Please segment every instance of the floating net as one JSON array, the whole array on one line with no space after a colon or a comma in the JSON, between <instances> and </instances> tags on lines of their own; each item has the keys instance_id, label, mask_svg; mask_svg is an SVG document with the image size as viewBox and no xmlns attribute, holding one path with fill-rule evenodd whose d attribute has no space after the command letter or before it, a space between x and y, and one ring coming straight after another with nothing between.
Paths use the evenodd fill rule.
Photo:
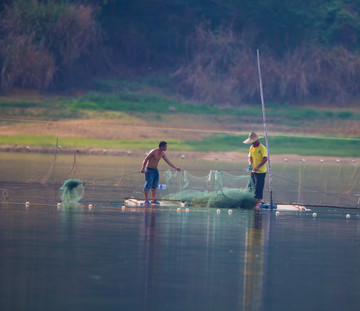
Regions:
<instances>
[{"instance_id":1,"label":"floating net","mask_svg":"<svg viewBox=\"0 0 360 311\"><path fill-rule=\"evenodd\" d=\"M80 200L84 197L85 191L84 182L78 179L69 179L64 182L64 183L60 189L61 193L60 198L64 205L78 205L79 200Z\"/></svg>"},{"instance_id":2,"label":"floating net","mask_svg":"<svg viewBox=\"0 0 360 311\"><path fill-rule=\"evenodd\" d=\"M255 206L256 202L254 198L253 187L252 182L249 175L243 175L237 176L229 174L223 171L211 170L206 176L196 176L186 171L180 172L164 171L163 178L166 184L166 193L162 198L177 201L185 201L193 205L204 207L227 208L251 208Z\"/></svg>"}]
</instances>

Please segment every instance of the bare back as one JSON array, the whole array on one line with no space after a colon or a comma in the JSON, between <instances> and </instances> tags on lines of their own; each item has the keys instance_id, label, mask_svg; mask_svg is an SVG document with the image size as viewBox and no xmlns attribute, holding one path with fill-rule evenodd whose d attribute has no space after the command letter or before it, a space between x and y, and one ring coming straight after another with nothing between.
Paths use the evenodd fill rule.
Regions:
<instances>
[{"instance_id":1,"label":"bare back","mask_svg":"<svg viewBox=\"0 0 360 311\"><path fill-rule=\"evenodd\" d=\"M166 144L156 149L152 149L149 153L145 158L142 165L141 172L141 173L145 173L145 168L146 166L153 169L157 169L158 164L162 157L168 165L172 167L178 171L182 170L181 169L173 164L167 157L165 153L167 149L167 145Z\"/></svg>"},{"instance_id":2,"label":"bare back","mask_svg":"<svg viewBox=\"0 0 360 311\"><path fill-rule=\"evenodd\" d=\"M148 161L147 167L155 169L157 168L159 162L164 155L164 152L159 149L154 149L152 150L151 150L146 158Z\"/></svg>"}]
</instances>

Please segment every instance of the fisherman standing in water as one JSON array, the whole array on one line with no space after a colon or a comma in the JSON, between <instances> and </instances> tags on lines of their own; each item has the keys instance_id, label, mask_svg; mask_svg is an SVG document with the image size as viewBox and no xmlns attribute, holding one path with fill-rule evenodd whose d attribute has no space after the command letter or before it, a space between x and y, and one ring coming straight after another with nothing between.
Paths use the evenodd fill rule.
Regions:
<instances>
[{"instance_id":1,"label":"fisherman standing in water","mask_svg":"<svg viewBox=\"0 0 360 311\"><path fill-rule=\"evenodd\" d=\"M158 186L159 178L159 173L157 168L159 161L163 158L166 163L178 171L182 170L169 161L165 153L167 149L167 142L161 141L159 144L159 148L152 149L145 158L142 165L141 173L145 173L144 196L145 194L145 205L151 205L148 198L149 190L151 190L152 198L151 204L160 204L156 199L156 190Z\"/></svg>"},{"instance_id":2,"label":"fisherman standing in water","mask_svg":"<svg viewBox=\"0 0 360 311\"><path fill-rule=\"evenodd\" d=\"M268 159L268 155L266 147L262 145L259 141L260 137L254 132L250 132L248 138L242 143L248 144L252 144L249 150L248 160L249 162L249 169L251 169L251 176L253 184L254 184L255 190L254 196L257 202L255 209L259 210L260 208L261 201L263 197L263 191L265 182L265 178L267 170L267 166L265 165Z\"/></svg>"}]
</instances>

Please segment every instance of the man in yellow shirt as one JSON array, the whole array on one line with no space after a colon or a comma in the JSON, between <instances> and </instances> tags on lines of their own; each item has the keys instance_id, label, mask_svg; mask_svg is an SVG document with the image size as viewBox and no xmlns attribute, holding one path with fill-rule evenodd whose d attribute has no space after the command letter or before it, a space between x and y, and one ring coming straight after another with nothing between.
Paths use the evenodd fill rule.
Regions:
<instances>
[{"instance_id":1,"label":"man in yellow shirt","mask_svg":"<svg viewBox=\"0 0 360 311\"><path fill-rule=\"evenodd\" d=\"M250 132L248 138L243 142L246 144L252 144L249 150L248 161L249 159L249 169L251 169L251 176L253 183L255 189L254 196L257 202L255 209L260 209L261 201L263 197L263 191L265 182L265 178L267 170L266 164L268 156L266 147L261 144L259 140L261 138L254 132Z\"/></svg>"}]
</instances>

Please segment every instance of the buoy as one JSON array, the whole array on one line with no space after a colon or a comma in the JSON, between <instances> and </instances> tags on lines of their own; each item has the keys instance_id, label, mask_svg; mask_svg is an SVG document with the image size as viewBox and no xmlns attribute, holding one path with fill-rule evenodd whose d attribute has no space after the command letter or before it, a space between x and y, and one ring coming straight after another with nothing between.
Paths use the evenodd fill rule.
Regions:
<instances>
[{"instance_id":1,"label":"buoy","mask_svg":"<svg viewBox=\"0 0 360 311\"><path fill-rule=\"evenodd\" d=\"M180 212L182 210L179 208L177 208L177 212Z\"/></svg>"},{"instance_id":2,"label":"buoy","mask_svg":"<svg viewBox=\"0 0 360 311\"><path fill-rule=\"evenodd\" d=\"M313 217L317 217L317 213L313 213L312 215Z\"/></svg>"},{"instance_id":3,"label":"buoy","mask_svg":"<svg viewBox=\"0 0 360 311\"><path fill-rule=\"evenodd\" d=\"M181 155L181 159L184 159L185 157L185 155Z\"/></svg>"},{"instance_id":4,"label":"buoy","mask_svg":"<svg viewBox=\"0 0 360 311\"><path fill-rule=\"evenodd\" d=\"M279 211L276 211L275 215L277 216L281 213Z\"/></svg>"},{"instance_id":5,"label":"buoy","mask_svg":"<svg viewBox=\"0 0 360 311\"><path fill-rule=\"evenodd\" d=\"M306 159L304 159L300 160L304 163L306 162Z\"/></svg>"},{"instance_id":6,"label":"buoy","mask_svg":"<svg viewBox=\"0 0 360 311\"><path fill-rule=\"evenodd\" d=\"M30 204L28 201L24 204L27 206L31 205Z\"/></svg>"},{"instance_id":7,"label":"buoy","mask_svg":"<svg viewBox=\"0 0 360 311\"><path fill-rule=\"evenodd\" d=\"M220 209L217 209L217 210L218 215L221 211Z\"/></svg>"},{"instance_id":8,"label":"buoy","mask_svg":"<svg viewBox=\"0 0 360 311\"><path fill-rule=\"evenodd\" d=\"M228 212L229 216L230 215L232 214L232 210L230 209Z\"/></svg>"},{"instance_id":9,"label":"buoy","mask_svg":"<svg viewBox=\"0 0 360 311\"><path fill-rule=\"evenodd\" d=\"M338 163L340 163L340 160L338 159L335 161Z\"/></svg>"},{"instance_id":10,"label":"buoy","mask_svg":"<svg viewBox=\"0 0 360 311\"><path fill-rule=\"evenodd\" d=\"M284 162L288 162L288 159L286 158L285 157Z\"/></svg>"},{"instance_id":11,"label":"buoy","mask_svg":"<svg viewBox=\"0 0 360 311\"><path fill-rule=\"evenodd\" d=\"M57 203L57 207L60 208L62 206L61 203Z\"/></svg>"},{"instance_id":12,"label":"buoy","mask_svg":"<svg viewBox=\"0 0 360 311\"><path fill-rule=\"evenodd\" d=\"M323 163L325 161L322 159L320 159L320 162Z\"/></svg>"},{"instance_id":13,"label":"buoy","mask_svg":"<svg viewBox=\"0 0 360 311\"><path fill-rule=\"evenodd\" d=\"M346 214L346 218L348 219L352 217L351 216L350 214Z\"/></svg>"},{"instance_id":14,"label":"buoy","mask_svg":"<svg viewBox=\"0 0 360 311\"><path fill-rule=\"evenodd\" d=\"M121 210L125 210L126 208L127 207L123 205L121 208L123 209Z\"/></svg>"},{"instance_id":15,"label":"buoy","mask_svg":"<svg viewBox=\"0 0 360 311\"><path fill-rule=\"evenodd\" d=\"M92 209L93 207L92 203L91 205L90 203L88 206L89 209Z\"/></svg>"},{"instance_id":16,"label":"buoy","mask_svg":"<svg viewBox=\"0 0 360 311\"><path fill-rule=\"evenodd\" d=\"M189 212L189 208L186 208L185 211L186 212L188 213Z\"/></svg>"}]
</instances>

